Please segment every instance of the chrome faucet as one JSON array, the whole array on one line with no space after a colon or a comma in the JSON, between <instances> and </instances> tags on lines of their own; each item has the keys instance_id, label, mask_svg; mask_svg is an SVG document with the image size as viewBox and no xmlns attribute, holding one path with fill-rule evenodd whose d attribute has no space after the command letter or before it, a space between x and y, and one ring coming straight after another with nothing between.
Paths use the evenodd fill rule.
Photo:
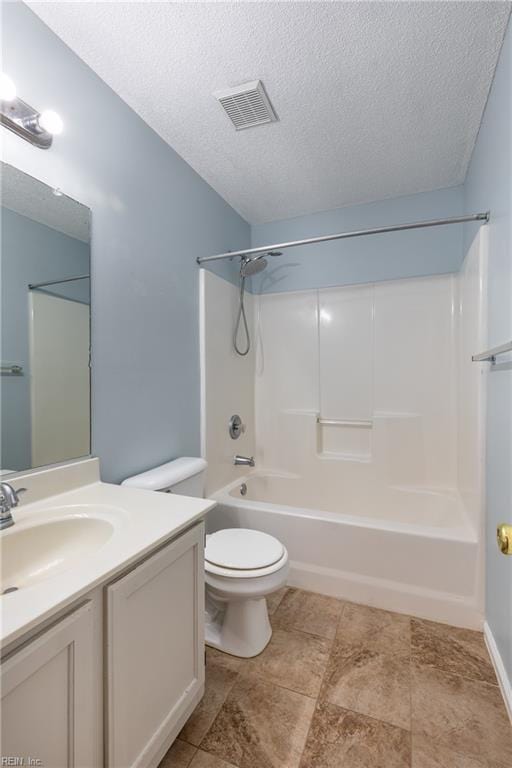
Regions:
<instances>
[{"instance_id":1,"label":"chrome faucet","mask_svg":"<svg viewBox=\"0 0 512 768\"><path fill-rule=\"evenodd\" d=\"M239 455L235 455L234 458L234 462L233 462L235 466L244 466L255 467L255 462L254 457L247 457Z\"/></svg>"},{"instance_id":2,"label":"chrome faucet","mask_svg":"<svg viewBox=\"0 0 512 768\"><path fill-rule=\"evenodd\" d=\"M19 494L27 490L28 489L22 488L15 490L9 483L2 482L0 485L0 531L14 525L14 520L11 513L11 509L17 507L19 502Z\"/></svg>"}]
</instances>

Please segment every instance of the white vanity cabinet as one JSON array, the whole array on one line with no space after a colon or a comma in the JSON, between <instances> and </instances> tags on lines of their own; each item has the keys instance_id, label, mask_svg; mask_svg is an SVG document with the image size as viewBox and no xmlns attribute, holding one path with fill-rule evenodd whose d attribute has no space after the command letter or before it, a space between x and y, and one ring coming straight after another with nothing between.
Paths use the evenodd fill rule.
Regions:
<instances>
[{"instance_id":1,"label":"white vanity cabinet","mask_svg":"<svg viewBox=\"0 0 512 768\"><path fill-rule=\"evenodd\" d=\"M146 553L127 570L126 566L62 613L22 638L3 660L1 669L2 765L42 766L46 768L155 768L202 697L204 690L204 524L199 522L167 543Z\"/></svg>"},{"instance_id":2,"label":"white vanity cabinet","mask_svg":"<svg viewBox=\"0 0 512 768\"><path fill-rule=\"evenodd\" d=\"M96 651L93 603L87 601L71 613L46 629L22 646L2 663L1 681L2 701L2 738L1 751L3 760L13 759L10 765L38 765L59 768L90 768L98 765L98 736L96 706L97 686L95 656ZM23 763L14 760L24 759Z\"/></svg>"},{"instance_id":3,"label":"white vanity cabinet","mask_svg":"<svg viewBox=\"0 0 512 768\"><path fill-rule=\"evenodd\" d=\"M106 738L107 742L106 759L108 768L146 768L156 766L201 698L204 688L204 649L203 632L204 610L204 572L203 561L204 527L202 522L158 551L132 570L107 587L107 646L106 667L107 685Z\"/></svg>"}]
</instances>

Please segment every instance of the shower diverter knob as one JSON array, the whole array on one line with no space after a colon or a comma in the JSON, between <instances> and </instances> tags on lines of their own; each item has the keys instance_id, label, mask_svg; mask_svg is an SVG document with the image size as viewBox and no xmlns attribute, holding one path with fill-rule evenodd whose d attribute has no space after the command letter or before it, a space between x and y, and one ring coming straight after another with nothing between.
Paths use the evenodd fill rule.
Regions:
<instances>
[{"instance_id":1,"label":"shower diverter knob","mask_svg":"<svg viewBox=\"0 0 512 768\"><path fill-rule=\"evenodd\" d=\"M241 434L245 433L245 424L243 424L240 416L236 414L230 418L228 428L229 426L229 434L231 438L235 440L239 438Z\"/></svg>"}]
</instances>

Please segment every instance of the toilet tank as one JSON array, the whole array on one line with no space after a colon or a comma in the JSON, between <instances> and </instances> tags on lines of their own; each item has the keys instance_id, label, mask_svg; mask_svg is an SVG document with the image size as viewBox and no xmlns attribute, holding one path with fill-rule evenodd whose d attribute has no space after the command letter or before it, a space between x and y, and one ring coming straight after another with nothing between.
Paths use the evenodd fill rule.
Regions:
<instances>
[{"instance_id":1,"label":"toilet tank","mask_svg":"<svg viewBox=\"0 0 512 768\"><path fill-rule=\"evenodd\" d=\"M165 492L194 497L204 497L205 490L207 462L203 458L182 457L137 475L125 479L121 484L126 486L149 490Z\"/></svg>"}]
</instances>

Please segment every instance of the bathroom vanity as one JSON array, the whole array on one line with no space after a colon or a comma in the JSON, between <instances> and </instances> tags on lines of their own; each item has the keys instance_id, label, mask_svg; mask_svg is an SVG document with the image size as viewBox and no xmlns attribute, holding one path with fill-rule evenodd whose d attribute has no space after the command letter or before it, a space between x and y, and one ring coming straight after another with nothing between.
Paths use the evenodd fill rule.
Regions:
<instances>
[{"instance_id":1,"label":"bathroom vanity","mask_svg":"<svg viewBox=\"0 0 512 768\"><path fill-rule=\"evenodd\" d=\"M2 637L2 757L24 758L26 764L86 768L139 766L143 768L156 767L204 693L203 590L204 515L215 504L207 500L156 493L100 483L98 460L88 459L68 465L31 472L13 479L14 487L26 486L21 505L13 512L16 524L1 534L2 560L2 592L13 589L0 597Z\"/></svg>"}]
</instances>

